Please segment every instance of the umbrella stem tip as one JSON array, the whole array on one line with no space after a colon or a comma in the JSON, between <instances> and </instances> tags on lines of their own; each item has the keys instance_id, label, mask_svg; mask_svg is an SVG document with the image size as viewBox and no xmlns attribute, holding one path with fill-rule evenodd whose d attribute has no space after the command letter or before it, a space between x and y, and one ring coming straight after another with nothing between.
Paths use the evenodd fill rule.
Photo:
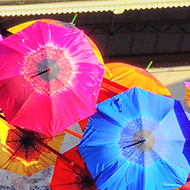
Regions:
<instances>
[{"instance_id":1,"label":"umbrella stem tip","mask_svg":"<svg viewBox=\"0 0 190 190\"><path fill-rule=\"evenodd\" d=\"M146 143L147 141L147 139L145 137L143 140L142 138L142 143Z\"/></svg>"}]
</instances>

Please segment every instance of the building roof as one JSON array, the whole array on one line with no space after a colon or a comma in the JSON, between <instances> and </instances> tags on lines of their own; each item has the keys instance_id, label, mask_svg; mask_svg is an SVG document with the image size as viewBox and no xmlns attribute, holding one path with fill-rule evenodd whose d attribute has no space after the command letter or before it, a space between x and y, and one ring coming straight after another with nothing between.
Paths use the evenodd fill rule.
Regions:
<instances>
[{"instance_id":1,"label":"building roof","mask_svg":"<svg viewBox=\"0 0 190 190\"><path fill-rule=\"evenodd\" d=\"M76 13L99 12L108 11L112 11L117 14L123 13L124 11L129 10L152 9L163 8L182 7L186 7L190 6L190 0L181 0L183 1L175 0L120 0L83 0L0 0L0 16L7 16L34 15L47 14Z\"/></svg>"},{"instance_id":2,"label":"building roof","mask_svg":"<svg viewBox=\"0 0 190 190\"><path fill-rule=\"evenodd\" d=\"M143 67L146 67L150 61L153 61L152 67L168 67L185 66L190 65L190 6L186 7L145 9L126 10L120 14L114 14L113 11L107 11L87 12L77 13L78 15L75 23L77 27L85 32L97 45L106 63L119 61ZM7 30L8 28L27 21L42 18L49 18L67 22L71 22L75 14L76 13L62 13L58 14L43 14L12 16L0 16L0 33L6 36L10 35ZM85 1L69 1L72 3L83 2ZM141 1L138 0L134 1L130 1L136 3ZM119 2L129 2L129 1L116 1ZM116 2L114 1L106 1L109 2ZM87 1L92 3L93 1ZM100 2L106 2L105 0Z\"/></svg>"}]
</instances>

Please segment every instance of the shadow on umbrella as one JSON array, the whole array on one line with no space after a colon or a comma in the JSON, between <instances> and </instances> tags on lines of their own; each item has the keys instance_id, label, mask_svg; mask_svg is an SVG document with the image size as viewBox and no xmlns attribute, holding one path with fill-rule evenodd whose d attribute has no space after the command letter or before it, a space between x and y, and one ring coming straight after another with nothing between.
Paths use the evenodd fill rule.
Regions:
<instances>
[{"instance_id":1,"label":"shadow on umbrella","mask_svg":"<svg viewBox=\"0 0 190 190\"><path fill-rule=\"evenodd\" d=\"M27 130L8 124L3 115L1 115L0 122L0 137L1 141L0 146L0 153L1 157L0 162L0 168L3 169L20 174L21 175L30 176L54 164L58 156L51 151L46 147L50 147L56 151L59 151L61 147L65 134L64 132L60 133L54 137L47 135L42 134L34 131Z\"/></svg>"}]
</instances>

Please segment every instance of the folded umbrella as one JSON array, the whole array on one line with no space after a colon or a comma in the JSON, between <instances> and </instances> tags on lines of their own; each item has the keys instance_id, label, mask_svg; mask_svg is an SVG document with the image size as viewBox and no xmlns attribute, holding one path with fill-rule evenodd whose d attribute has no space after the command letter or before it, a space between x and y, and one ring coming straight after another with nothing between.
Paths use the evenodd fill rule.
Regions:
<instances>
[{"instance_id":1,"label":"folded umbrella","mask_svg":"<svg viewBox=\"0 0 190 190\"><path fill-rule=\"evenodd\" d=\"M164 190L174 189L186 183L187 177L189 172L190 152L189 139L190 141L190 124L180 102L171 98L149 92L135 87L98 104L97 107L97 113L90 117L82 139L79 145L79 151L83 157L98 189L105 190L119 189L136 190L142 189L145 190L153 190L160 189Z\"/></svg>"}]
</instances>

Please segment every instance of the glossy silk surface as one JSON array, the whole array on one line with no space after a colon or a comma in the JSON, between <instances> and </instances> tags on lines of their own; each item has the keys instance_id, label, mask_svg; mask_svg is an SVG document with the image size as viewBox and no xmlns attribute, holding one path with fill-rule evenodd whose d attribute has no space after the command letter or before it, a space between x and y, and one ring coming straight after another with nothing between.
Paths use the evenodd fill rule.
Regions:
<instances>
[{"instance_id":1,"label":"glossy silk surface","mask_svg":"<svg viewBox=\"0 0 190 190\"><path fill-rule=\"evenodd\" d=\"M58 20L50 19L37 19L39 20L34 20L25 22L12 27L7 30L8 31L12 33L13 34L14 34L22 30L36 22L39 21L50 24L62 27L70 28L74 29L79 30L75 25L76 24L64 22ZM85 35L89 42L94 52L98 59L104 67L106 70L106 67L104 66L104 62L101 54L97 46L96 45L89 36Z\"/></svg>"},{"instance_id":2,"label":"glossy silk surface","mask_svg":"<svg viewBox=\"0 0 190 190\"><path fill-rule=\"evenodd\" d=\"M119 189L136 190L142 189L145 190L158 190L156 189L169 190L174 189L185 184L189 171L190 154L189 153L190 125L186 115L181 106L180 102L176 100L149 92L135 87L98 104L97 107L97 113L90 118L79 146L79 151L83 157L95 182L98 189L105 190Z\"/></svg>"},{"instance_id":3,"label":"glossy silk surface","mask_svg":"<svg viewBox=\"0 0 190 190\"><path fill-rule=\"evenodd\" d=\"M171 96L170 92L169 91L161 82L145 69L138 67L125 63L118 62L115 62L111 63L107 63L106 66L112 76L107 72L103 76L108 79L112 82L114 82L125 87L129 89L135 87L141 88L148 91L158 94L164 95L167 96ZM101 89L99 97L99 99L105 100L106 99L112 97L112 93L103 89ZM102 99L101 97L102 94Z\"/></svg>"},{"instance_id":4,"label":"glossy silk surface","mask_svg":"<svg viewBox=\"0 0 190 190\"><path fill-rule=\"evenodd\" d=\"M7 123L4 119L0 118L0 153L1 157L0 162L0 168L26 176L30 176L54 164L56 161L57 156L46 148L40 143L35 141L22 132L17 128ZM59 152L65 135L64 131L59 134L53 137L39 133L34 131L27 130L25 131L48 146Z\"/></svg>"},{"instance_id":5,"label":"glossy silk surface","mask_svg":"<svg viewBox=\"0 0 190 190\"><path fill-rule=\"evenodd\" d=\"M91 115L95 112L96 102L104 72L104 68L96 56L84 33L81 31L69 28L65 28L37 21L35 23L15 34L8 37L0 42L0 102L0 106L7 120L12 124L53 136L57 134L75 123Z\"/></svg>"}]
</instances>

